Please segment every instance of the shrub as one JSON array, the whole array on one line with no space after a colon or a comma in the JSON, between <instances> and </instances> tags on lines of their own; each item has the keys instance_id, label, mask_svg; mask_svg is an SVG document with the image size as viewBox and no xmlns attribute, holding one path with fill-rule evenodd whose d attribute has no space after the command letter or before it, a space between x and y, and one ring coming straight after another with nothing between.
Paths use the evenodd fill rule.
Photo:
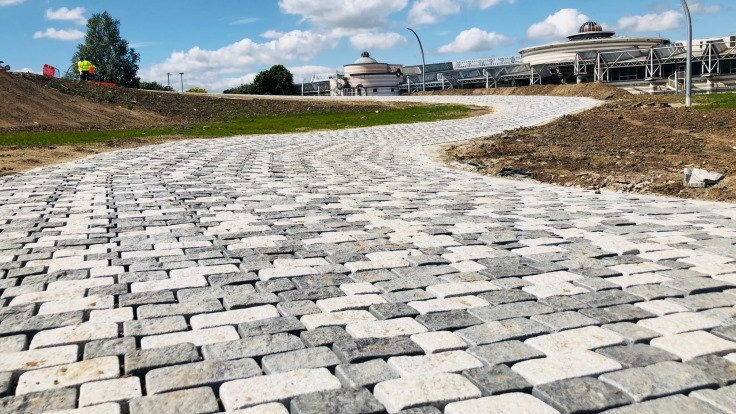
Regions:
<instances>
[{"instance_id":1,"label":"shrub","mask_svg":"<svg viewBox=\"0 0 736 414\"><path fill-rule=\"evenodd\" d=\"M199 87L193 87L186 91L189 93L201 93L205 94L208 93L206 89Z\"/></svg>"},{"instance_id":2,"label":"shrub","mask_svg":"<svg viewBox=\"0 0 736 414\"><path fill-rule=\"evenodd\" d=\"M175 90L173 88L169 86L165 86L154 81L152 82L141 81L140 84L139 88L144 90L161 91L171 91Z\"/></svg>"}]
</instances>

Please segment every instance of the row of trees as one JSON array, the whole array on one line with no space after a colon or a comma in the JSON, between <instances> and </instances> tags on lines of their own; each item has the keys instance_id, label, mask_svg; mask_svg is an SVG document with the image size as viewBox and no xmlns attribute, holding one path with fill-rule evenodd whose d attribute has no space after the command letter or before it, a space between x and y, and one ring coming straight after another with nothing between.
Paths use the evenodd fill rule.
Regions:
<instances>
[{"instance_id":1,"label":"row of trees","mask_svg":"<svg viewBox=\"0 0 736 414\"><path fill-rule=\"evenodd\" d=\"M67 73L71 78L76 77L76 63L82 58L89 60L95 65L97 79L104 82L113 82L125 87L130 87L150 90L173 91L170 86L164 86L156 82L142 82L137 75L139 68L140 56L120 34L120 21L114 18L107 12L91 15L87 23L87 31L84 43L78 45L76 53L71 57L74 70ZM274 65L270 69L262 71L257 75L252 83L226 90L223 93L238 94L285 95L294 95L298 92L293 82L293 75L284 65ZM196 92L205 93L204 89L198 88Z\"/></svg>"}]
</instances>

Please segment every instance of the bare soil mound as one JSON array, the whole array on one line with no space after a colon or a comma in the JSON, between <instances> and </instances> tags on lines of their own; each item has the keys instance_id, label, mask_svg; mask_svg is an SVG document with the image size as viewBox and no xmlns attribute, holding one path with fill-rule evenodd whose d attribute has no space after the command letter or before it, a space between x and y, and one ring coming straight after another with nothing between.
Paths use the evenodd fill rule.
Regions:
<instances>
[{"instance_id":1,"label":"bare soil mound","mask_svg":"<svg viewBox=\"0 0 736 414\"><path fill-rule=\"evenodd\" d=\"M85 130L97 128L114 128L137 127L162 124L166 118L150 111L125 108L114 104L94 102L79 96L66 95L28 79L28 75L0 73L0 130L11 131L32 130L67 129Z\"/></svg>"},{"instance_id":2,"label":"bare soil mound","mask_svg":"<svg viewBox=\"0 0 736 414\"><path fill-rule=\"evenodd\" d=\"M417 94L438 95L505 95L528 96L532 95L578 97L587 97L601 100L624 99L632 96L629 92L610 85L598 83L586 83L582 84L552 85L544 85L517 87L507 87L484 89L454 89L439 91L420 92Z\"/></svg>"}]
</instances>

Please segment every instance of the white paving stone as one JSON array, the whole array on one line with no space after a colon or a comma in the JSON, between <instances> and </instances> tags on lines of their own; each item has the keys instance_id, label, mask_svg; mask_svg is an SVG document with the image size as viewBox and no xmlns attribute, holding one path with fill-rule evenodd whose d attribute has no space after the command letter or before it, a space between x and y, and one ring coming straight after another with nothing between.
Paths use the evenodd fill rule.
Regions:
<instances>
[{"instance_id":1,"label":"white paving stone","mask_svg":"<svg viewBox=\"0 0 736 414\"><path fill-rule=\"evenodd\" d=\"M347 324L345 328L348 334L355 338L382 338L400 336L406 336L419 333L427 332L427 329L423 325L411 318L397 318L388 320L378 321L359 322Z\"/></svg>"},{"instance_id":2,"label":"white paving stone","mask_svg":"<svg viewBox=\"0 0 736 414\"><path fill-rule=\"evenodd\" d=\"M476 296L462 296L458 297L454 297L441 299L434 299L423 301L412 301L407 304L412 307L422 314L423 314L453 310L466 309L477 307L489 306L488 302Z\"/></svg>"},{"instance_id":3,"label":"white paving stone","mask_svg":"<svg viewBox=\"0 0 736 414\"><path fill-rule=\"evenodd\" d=\"M445 373L455 373L482 366L482 362L477 359L465 351L457 350L418 356L402 356L392 357L388 359L389 366L403 377L422 376L430 374Z\"/></svg>"},{"instance_id":4,"label":"white paving stone","mask_svg":"<svg viewBox=\"0 0 736 414\"><path fill-rule=\"evenodd\" d=\"M340 285L340 289L347 295L354 295L369 294L380 293L381 291L376 287L372 284L367 282L362 282L358 283L348 283Z\"/></svg>"},{"instance_id":5,"label":"white paving stone","mask_svg":"<svg viewBox=\"0 0 736 414\"><path fill-rule=\"evenodd\" d=\"M674 314L641 320L637 323L646 328L650 329L663 335L671 335L685 332L710 329L719 326L720 322L715 319L696 312L681 312Z\"/></svg>"},{"instance_id":6,"label":"white paving stone","mask_svg":"<svg viewBox=\"0 0 736 414\"><path fill-rule=\"evenodd\" d=\"M109 402L113 402L124 401L142 396L142 391L139 377L122 378L100 381L82 384L80 388L79 401L80 408L82 407Z\"/></svg>"},{"instance_id":7,"label":"white paving stone","mask_svg":"<svg viewBox=\"0 0 736 414\"><path fill-rule=\"evenodd\" d=\"M375 321L376 317L367 311L361 310L349 310L347 311L311 314L302 316L300 320L305 327L310 330L325 326L344 326L350 323L354 323L370 321Z\"/></svg>"},{"instance_id":8,"label":"white paving stone","mask_svg":"<svg viewBox=\"0 0 736 414\"><path fill-rule=\"evenodd\" d=\"M289 268L283 267L279 268L269 268L260 270L258 274L261 280L265 281L278 278L287 278L303 276L312 275L318 274L318 271L311 267L291 267Z\"/></svg>"},{"instance_id":9,"label":"white paving stone","mask_svg":"<svg viewBox=\"0 0 736 414\"><path fill-rule=\"evenodd\" d=\"M524 343L538 349L548 355L554 354L567 353L583 350L589 350L616 345L621 345L625 343L625 339L620 335L614 332L595 326L586 327L559 332L547 335L543 335L528 339Z\"/></svg>"},{"instance_id":10,"label":"white paving stone","mask_svg":"<svg viewBox=\"0 0 736 414\"><path fill-rule=\"evenodd\" d=\"M639 273L630 275L617 277L607 278L606 281L619 285L621 288L625 289L634 286L653 284L659 284L671 280L671 278L665 277L656 273Z\"/></svg>"},{"instance_id":11,"label":"white paving stone","mask_svg":"<svg viewBox=\"0 0 736 414\"><path fill-rule=\"evenodd\" d=\"M118 358L113 356L86 360L79 362L26 372L19 377L16 393L18 395L58 388L69 387L93 381L115 378L119 376L120 372Z\"/></svg>"},{"instance_id":12,"label":"white paving stone","mask_svg":"<svg viewBox=\"0 0 736 414\"><path fill-rule=\"evenodd\" d=\"M234 327L230 326L222 326L218 327L205 329L199 329L191 331L177 332L152 336L148 336L141 338L141 349L149 349L156 348L184 343L191 343L198 346L240 339L238 334Z\"/></svg>"},{"instance_id":13,"label":"white paving stone","mask_svg":"<svg viewBox=\"0 0 736 414\"><path fill-rule=\"evenodd\" d=\"M3 353L0 359L0 372L25 371L72 363L77 361L78 349L77 345L64 346L14 352Z\"/></svg>"},{"instance_id":14,"label":"white paving stone","mask_svg":"<svg viewBox=\"0 0 736 414\"><path fill-rule=\"evenodd\" d=\"M689 360L699 356L712 354L723 355L736 351L736 342L726 340L704 331L697 331L665 336L653 339L650 343L653 346L657 347L674 354L685 360Z\"/></svg>"},{"instance_id":15,"label":"white paving stone","mask_svg":"<svg viewBox=\"0 0 736 414\"><path fill-rule=\"evenodd\" d=\"M445 409L445 414L464 414L468 413L487 414L512 414L523 413L546 414L558 414L559 412L538 399L528 394L520 393L509 393L509 394L487 397L448 404Z\"/></svg>"},{"instance_id":16,"label":"white paving stone","mask_svg":"<svg viewBox=\"0 0 736 414\"><path fill-rule=\"evenodd\" d=\"M441 352L464 349L467 348L467 344L458 336L452 332L448 331L439 331L435 332L418 333L410 336L410 339L422 348L426 354L431 354Z\"/></svg>"},{"instance_id":17,"label":"white paving stone","mask_svg":"<svg viewBox=\"0 0 736 414\"><path fill-rule=\"evenodd\" d=\"M322 391L334 390L342 387L340 381L325 368L298 370L285 373L274 374L227 382L221 385L219 391L222 402L226 410L232 410L274 402L282 402L299 395Z\"/></svg>"},{"instance_id":18,"label":"white paving stone","mask_svg":"<svg viewBox=\"0 0 736 414\"><path fill-rule=\"evenodd\" d=\"M280 315L277 309L272 305L265 305L248 308L228 311L194 315L190 319L190 326L195 330L227 325L236 325L240 323L250 322L258 320L279 317Z\"/></svg>"},{"instance_id":19,"label":"white paving stone","mask_svg":"<svg viewBox=\"0 0 736 414\"><path fill-rule=\"evenodd\" d=\"M477 281L473 282L444 283L428 286L426 290L439 298L444 298L469 295L481 293L494 290L500 290L501 288L488 281Z\"/></svg>"},{"instance_id":20,"label":"white paving stone","mask_svg":"<svg viewBox=\"0 0 736 414\"><path fill-rule=\"evenodd\" d=\"M30 345L30 349L43 348L58 345L81 343L94 340L118 338L118 326L116 323L104 322L86 322L80 324L42 331L39 332L34 335Z\"/></svg>"},{"instance_id":21,"label":"white paving stone","mask_svg":"<svg viewBox=\"0 0 736 414\"><path fill-rule=\"evenodd\" d=\"M38 312L39 315L46 315L81 310L109 309L114 307L115 300L115 296L91 296L87 297L68 300L48 302L42 303Z\"/></svg>"},{"instance_id":22,"label":"white paving stone","mask_svg":"<svg viewBox=\"0 0 736 414\"><path fill-rule=\"evenodd\" d=\"M564 282L560 283L549 284L541 285L525 286L521 289L526 292L534 295L538 298L545 298L555 296L570 296L589 292L588 290L578 286L576 286L568 282Z\"/></svg>"},{"instance_id":23,"label":"white paving stone","mask_svg":"<svg viewBox=\"0 0 736 414\"><path fill-rule=\"evenodd\" d=\"M377 384L374 389L374 395L386 408L389 413L396 413L402 410L423 405L442 405L457 401L481 397L481 391L467 379L461 375L441 373L390 380Z\"/></svg>"},{"instance_id":24,"label":"white paving stone","mask_svg":"<svg viewBox=\"0 0 736 414\"><path fill-rule=\"evenodd\" d=\"M614 360L591 351L584 350L563 354L554 354L545 358L528 360L514 364L511 369L517 372L533 385L539 385L565 379L589 376L597 376L604 373L618 370L623 368L620 364Z\"/></svg>"},{"instance_id":25,"label":"white paving stone","mask_svg":"<svg viewBox=\"0 0 736 414\"><path fill-rule=\"evenodd\" d=\"M662 316L670 314L684 312L688 312L687 308L683 306L670 301L664 300L653 300L651 301L636 303L635 306L639 307L649 312L657 315Z\"/></svg>"},{"instance_id":26,"label":"white paving stone","mask_svg":"<svg viewBox=\"0 0 736 414\"><path fill-rule=\"evenodd\" d=\"M336 312L341 311L366 309L372 305L386 303L385 299L379 295L375 294L367 294L365 295L359 295L341 296L318 300L316 301L316 305L324 312Z\"/></svg>"},{"instance_id":27,"label":"white paving stone","mask_svg":"<svg viewBox=\"0 0 736 414\"><path fill-rule=\"evenodd\" d=\"M95 310L91 310L89 320L91 322L102 322L115 323L129 321L134 319L134 313L132 307L124 307L122 308L111 309Z\"/></svg>"}]
</instances>

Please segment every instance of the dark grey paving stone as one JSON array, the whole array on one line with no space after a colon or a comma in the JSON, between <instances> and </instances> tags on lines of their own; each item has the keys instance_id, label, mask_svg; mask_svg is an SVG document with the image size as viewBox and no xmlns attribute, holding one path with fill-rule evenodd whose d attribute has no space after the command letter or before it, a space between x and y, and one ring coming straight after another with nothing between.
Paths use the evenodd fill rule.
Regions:
<instances>
[{"instance_id":1,"label":"dark grey paving stone","mask_svg":"<svg viewBox=\"0 0 736 414\"><path fill-rule=\"evenodd\" d=\"M587 278L578 279L572 282L574 285L579 286L585 288L590 291L594 292L603 290L616 289L620 288L620 286L606 280L606 279L598 277L585 277Z\"/></svg>"},{"instance_id":2,"label":"dark grey paving stone","mask_svg":"<svg viewBox=\"0 0 736 414\"><path fill-rule=\"evenodd\" d=\"M62 388L58 389L30 393L16 396L10 396L0 399L0 412L5 413L23 413L34 414L57 410L68 410L76 408L77 402L77 390L74 388Z\"/></svg>"},{"instance_id":3,"label":"dark grey paving stone","mask_svg":"<svg viewBox=\"0 0 736 414\"><path fill-rule=\"evenodd\" d=\"M526 317L542 314L551 313L555 310L548 306L535 301L529 301L527 302L518 302L499 305L475 308L468 309L468 312L486 322L490 322L499 320Z\"/></svg>"},{"instance_id":4,"label":"dark grey paving stone","mask_svg":"<svg viewBox=\"0 0 736 414\"><path fill-rule=\"evenodd\" d=\"M722 357L714 355L707 355L692 359L686 362L686 364L697 368L704 372L717 381L720 386L728 385L736 382L736 364Z\"/></svg>"},{"instance_id":5,"label":"dark grey paving stone","mask_svg":"<svg viewBox=\"0 0 736 414\"><path fill-rule=\"evenodd\" d=\"M263 370L266 374L282 373L292 371L298 369L304 369L328 367L333 367L341 362L335 353L326 347L315 347L296 350L277 354L267 355L263 357L261 362Z\"/></svg>"},{"instance_id":6,"label":"dark grey paving stone","mask_svg":"<svg viewBox=\"0 0 736 414\"><path fill-rule=\"evenodd\" d=\"M719 327L712 330L711 333L722 338L732 341L736 342L736 324L731 326Z\"/></svg>"},{"instance_id":7,"label":"dark grey paving stone","mask_svg":"<svg viewBox=\"0 0 736 414\"><path fill-rule=\"evenodd\" d=\"M628 304L599 308L587 308L579 310L580 313L584 315L597 320L603 324L609 324L621 322L630 322L648 318L656 317L657 316L640 308L629 304Z\"/></svg>"},{"instance_id":8,"label":"dark grey paving stone","mask_svg":"<svg viewBox=\"0 0 736 414\"><path fill-rule=\"evenodd\" d=\"M194 345L190 343L176 344L178 345L142 350L135 350L124 355L124 364L125 374L143 375L150 370L170 365L180 364L200 361L201 358Z\"/></svg>"},{"instance_id":9,"label":"dark grey paving stone","mask_svg":"<svg viewBox=\"0 0 736 414\"><path fill-rule=\"evenodd\" d=\"M346 364L338 365L335 369L335 375L340 380L344 387L355 389L362 387L371 386L384 381L399 378L398 374L391 370L387 363L382 359L373 359L368 361L360 363Z\"/></svg>"},{"instance_id":10,"label":"dark grey paving stone","mask_svg":"<svg viewBox=\"0 0 736 414\"><path fill-rule=\"evenodd\" d=\"M498 290L479 294L477 296L487 301L492 305L499 305L517 302L536 300L535 296L529 293L519 290Z\"/></svg>"},{"instance_id":11,"label":"dark grey paving stone","mask_svg":"<svg viewBox=\"0 0 736 414\"><path fill-rule=\"evenodd\" d=\"M533 316L529 319L543 324L547 326L555 332L571 329L594 325L598 325L598 321L574 311L567 311L563 312L553 313Z\"/></svg>"},{"instance_id":12,"label":"dark grey paving stone","mask_svg":"<svg viewBox=\"0 0 736 414\"><path fill-rule=\"evenodd\" d=\"M193 414L206 414L219 412L218 402L212 389L207 387L202 387L177 391L139 398L129 400L129 408L130 414L147 414L151 413L172 414L176 414L185 412Z\"/></svg>"},{"instance_id":13,"label":"dark grey paving stone","mask_svg":"<svg viewBox=\"0 0 736 414\"><path fill-rule=\"evenodd\" d=\"M424 354L423 350L415 343L407 337L394 337L390 338L367 338L351 340L342 340L338 341L333 344L333 350L343 362L347 363L360 362L377 358L386 358L398 355L420 355Z\"/></svg>"},{"instance_id":14,"label":"dark grey paving stone","mask_svg":"<svg viewBox=\"0 0 736 414\"><path fill-rule=\"evenodd\" d=\"M305 315L319 313L322 311L313 301L309 300L301 300L301 301L280 302L276 306L280 313L284 316L290 316L299 317Z\"/></svg>"},{"instance_id":15,"label":"dark grey paving stone","mask_svg":"<svg viewBox=\"0 0 736 414\"><path fill-rule=\"evenodd\" d=\"M324 391L298 396L291 400L290 409L291 413L298 414L312 414L333 413L338 414L342 413L361 414L382 413L386 411L381 403L365 388L355 390L341 389L340 390Z\"/></svg>"},{"instance_id":16,"label":"dark grey paving stone","mask_svg":"<svg viewBox=\"0 0 736 414\"><path fill-rule=\"evenodd\" d=\"M620 322L616 323L603 325L602 327L617 333L623 336L627 343L637 343L644 342L648 343L652 339L661 336L659 333L631 322Z\"/></svg>"},{"instance_id":17,"label":"dark grey paving stone","mask_svg":"<svg viewBox=\"0 0 736 414\"><path fill-rule=\"evenodd\" d=\"M680 393L684 393L703 388L711 388L717 385L716 381L700 369L681 363L667 361L645 367L627 369L602 375L599 379L620 389L637 402L648 399L657 398Z\"/></svg>"},{"instance_id":18,"label":"dark grey paving stone","mask_svg":"<svg viewBox=\"0 0 736 414\"><path fill-rule=\"evenodd\" d=\"M618 290L605 290L596 292L586 293L574 296L575 299L580 301L593 308L600 308L633 303L640 302L641 298L635 295Z\"/></svg>"},{"instance_id":19,"label":"dark grey paving stone","mask_svg":"<svg viewBox=\"0 0 736 414\"><path fill-rule=\"evenodd\" d=\"M85 360L90 359L111 356L123 355L136 350L136 342L134 337L125 337L123 338L119 338L93 341L89 342L84 345L84 352L83 356Z\"/></svg>"},{"instance_id":20,"label":"dark grey paving stone","mask_svg":"<svg viewBox=\"0 0 736 414\"><path fill-rule=\"evenodd\" d=\"M414 289L410 290L407 290L387 293L383 293L381 296L389 303L407 303L413 301L419 301L431 299L435 298L435 295L430 293L423 289Z\"/></svg>"},{"instance_id":21,"label":"dark grey paving stone","mask_svg":"<svg viewBox=\"0 0 736 414\"><path fill-rule=\"evenodd\" d=\"M555 312L572 311L576 311L580 309L588 307L588 305L572 297L568 296L551 296L553 297L542 298L538 301L544 304L553 308Z\"/></svg>"},{"instance_id":22,"label":"dark grey paving stone","mask_svg":"<svg viewBox=\"0 0 736 414\"><path fill-rule=\"evenodd\" d=\"M454 311L439 312L416 316L415 320L421 323L431 331L435 331L454 330L470 326L482 324L483 321L464 310L452 310Z\"/></svg>"},{"instance_id":23,"label":"dark grey paving stone","mask_svg":"<svg viewBox=\"0 0 736 414\"><path fill-rule=\"evenodd\" d=\"M148 336L187 330L188 326L184 316L178 315L165 317L139 320L127 321L123 322L123 331L125 336L138 337Z\"/></svg>"},{"instance_id":24,"label":"dark grey paving stone","mask_svg":"<svg viewBox=\"0 0 736 414\"><path fill-rule=\"evenodd\" d=\"M291 333L296 334L307 329L302 324L296 317L288 316L290 317L280 317L263 319L255 321L238 324L237 328L241 338L281 333Z\"/></svg>"},{"instance_id":25,"label":"dark grey paving stone","mask_svg":"<svg viewBox=\"0 0 736 414\"><path fill-rule=\"evenodd\" d=\"M596 352L613 359L619 362L623 368L628 368L643 367L666 361L680 361L679 357L655 347L643 344L633 344L624 346L616 346L598 349Z\"/></svg>"},{"instance_id":26,"label":"dark grey paving stone","mask_svg":"<svg viewBox=\"0 0 736 414\"><path fill-rule=\"evenodd\" d=\"M497 365L490 367L481 367L468 370L461 373L480 389L484 396L489 396L509 392L525 392L531 389L532 385L528 383L525 379L505 365Z\"/></svg>"},{"instance_id":27,"label":"dark grey paving stone","mask_svg":"<svg viewBox=\"0 0 736 414\"><path fill-rule=\"evenodd\" d=\"M249 337L244 339L238 340L215 343L202 346L202 353L207 360L223 360L260 357L266 355L291 351L304 348L304 343L297 337L293 335L285 333L279 333L272 335L264 335Z\"/></svg>"},{"instance_id":28,"label":"dark grey paving stone","mask_svg":"<svg viewBox=\"0 0 736 414\"><path fill-rule=\"evenodd\" d=\"M222 383L227 381L261 375L261 369L252 358L222 361L214 361L210 360L186 364L163 367L149 371L145 376L146 391L148 395L161 393L202 386L219 387Z\"/></svg>"},{"instance_id":29,"label":"dark grey paving stone","mask_svg":"<svg viewBox=\"0 0 736 414\"><path fill-rule=\"evenodd\" d=\"M535 336L543 334L550 333L551 329L539 323L523 318L517 318L487 323L469 327L454 332L470 345L475 346L510 340L523 340Z\"/></svg>"},{"instance_id":30,"label":"dark grey paving stone","mask_svg":"<svg viewBox=\"0 0 736 414\"><path fill-rule=\"evenodd\" d=\"M184 303L158 304L150 304L139 306L136 312L138 319L159 318L169 316L181 315L187 317L199 314L217 312L223 311L224 309L221 303L217 300L207 300L207 301Z\"/></svg>"},{"instance_id":31,"label":"dark grey paving stone","mask_svg":"<svg viewBox=\"0 0 736 414\"><path fill-rule=\"evenodd\" d=\"M470 347L466 351L480 360L490 366L501 364L511 365L517 362L535 358L540 358L545 356L545 354L517 340L512 340L485 345Z\"/></svg>"},{"instance_id":32,"label":"dark grey paving stone","mask_svg":"<svg viewBox=\"0 0 736 414\"><path fill-rule=\"evenodd\" d=\"M547 404L564 414L593 413L629 404L634 401L620 390L595 378L585 377L558 381L540 385L534 387L532 394Z\"/></svg>"},{"instance_id":33,"label":"dark grey paving stone","mask_svg":"<svg viewBox=\"0 0 736 414\"><path fill-rule=\"evenodd\" d=\"M345 293L335 286L328 286L326 287L311 288L305 289L300 288L297 290L286 291L278 293L278 297L285 301L313 300L314 301L333 297L344 296ZM342 283L349 283L353 281L345 276L346 280Z\"/></svg>"},{"instance_id":34,"label":"dark grey paving stone","mask_svg":"<svg viewBox=\"0 0 736 414\"><path fill-rule=\"evenodd\" d=\"M687 397L683 395L675 395L667 397L630 405L609 410L602 412L605 414L668 414L672 413L683 414L723 414L723 412L696 398Z\"/></svg>"},{"instance_id":35,"label":"dark grey paving stone","mask_svg":"<svg viewBox=\"0 0 736 414\"><path fill-rule=\"evenodd\" d=\"M442 414L442 412L437 408L433 406L425 406L421 407L417 407L397 412L397 414Z\"/></svg>"},{"instance_id":36,"label":"dark grey paving stone","mask_svg":"<svg viewBox=\"0 0 736 414\"><path fill-rule=\"evenodd\" d=\"M259 281L255 283L255 288L257 292L264 293L278 293L283 291L287 291L296 289L296 288L293 282L287 278L280 278L266 281Z\"/></svg>"},{"instance_id":37,"label":"dark grey paving stone","mask_svg":"<svg viewBox=\"0 0 736 414\"><path fill-rule=\"evenodd\" d=\"M339 340L351 340L352 338L345 330L343 327L337 326L329 326L325 327L321 327L310 331L303 331L300 336L300 337L305 344L310 347L314 347L330 345Z\"/></svg>"},{"instance_id":38,"label":"dark grey paving stone","mask_svg":"<svg viewBox=\"0 0 736 414\"><path fill-rule=\"evenodd\" d=\"M7 317L0 322L0 335L23 334L34 334L39 331L67 326L82 323L84 319L84 313L79 311L47 315L42 315L30 316L23 314L17 314Z\"/></svg>"},{"instance_id":39,"label":"dark grey paving stone","mask_svg":"<svg viewBox=\"0 0 736 414\"><path fill-rule=\"evenodd\" d=\"M646 285L642 285L630 287L625 290L626 293L632 294L640 297L648 301L673 297L682 296L683 292L658 284L650 284Z\"/></svg>"},{"instance_id":40,"label":"dark grey paving stone","mask_svg":"<svg viewBox=\"0 0 736 414\"><path fill-rule=\"evenodd\" d=\"M405 317L413 317L419 314L417 310L409 306L402 303L383 303L370 306L369 308L369 312L381 320Z\"/></svg>"}]
</instances>

